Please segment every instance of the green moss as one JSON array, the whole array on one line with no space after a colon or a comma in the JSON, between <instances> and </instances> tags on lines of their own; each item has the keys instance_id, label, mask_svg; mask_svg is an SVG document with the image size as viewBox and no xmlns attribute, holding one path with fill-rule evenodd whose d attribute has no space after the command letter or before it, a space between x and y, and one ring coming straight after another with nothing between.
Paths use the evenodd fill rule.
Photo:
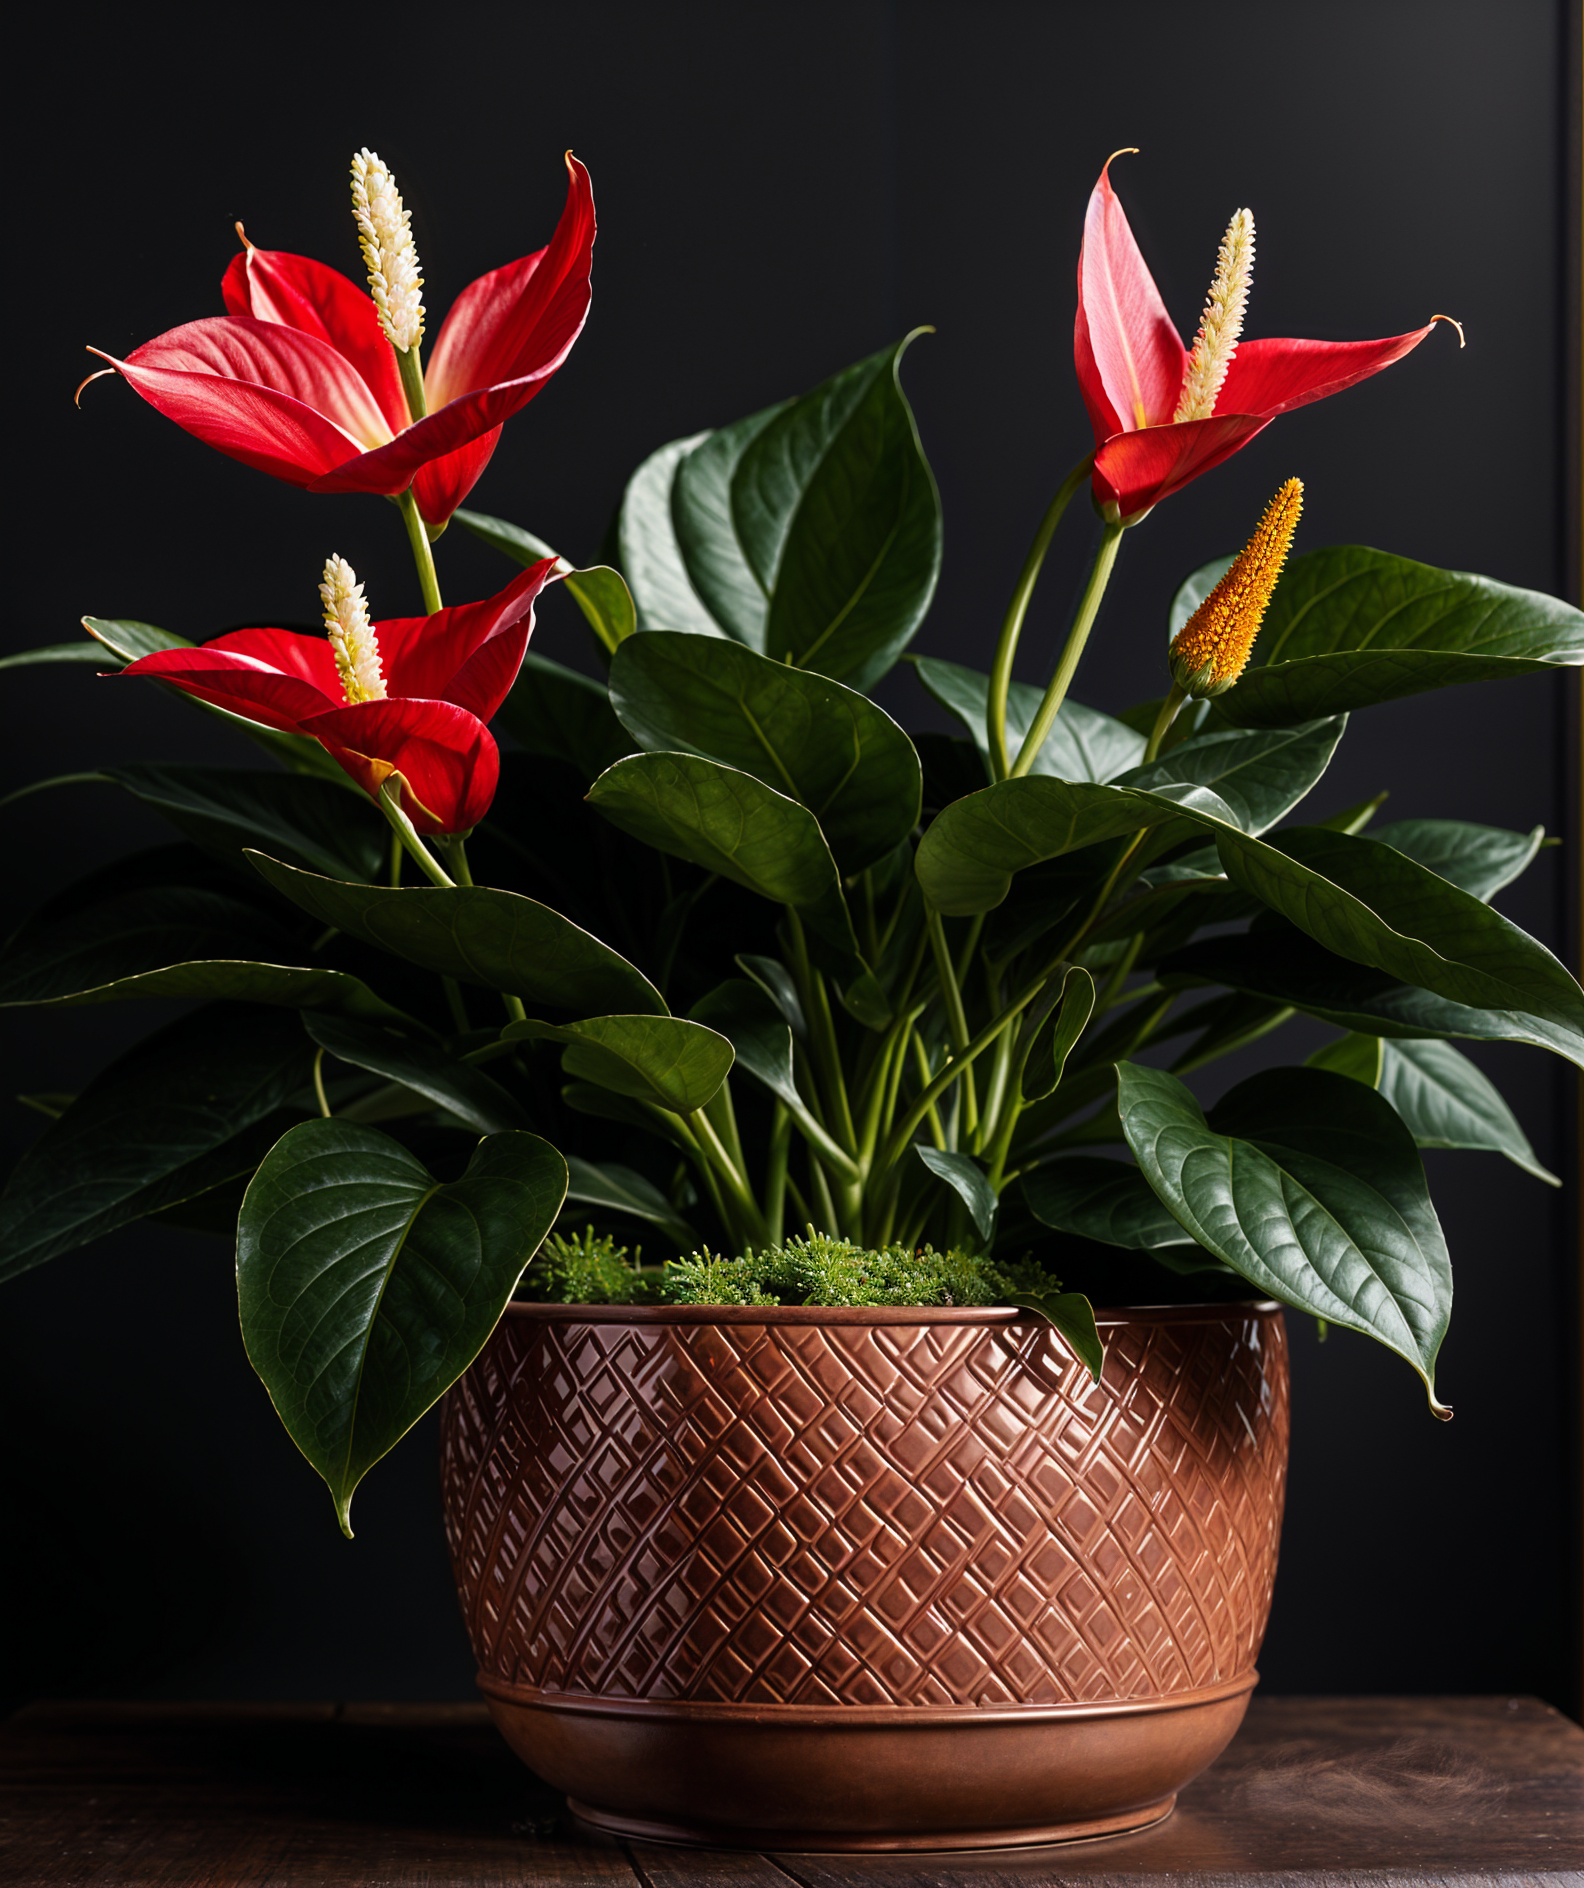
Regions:
<instances>
[{"instance_id":1,"label":"green moss","mask_svg":"<svg viewBox=\"0 0 1584 1888\"><path fill-rule=\"evenodd\" d=\"M941 1253L929 1246L916 1249L898 1245L870 1251L846 1240L809 1231L808 1235L728 1260L705 1251L667 1265L663 1290L668 1302L703 1305L964 1306L1004 1303L1009 1292L1049 1292L1061 1289L1040 1266L1025 1261L1004 1265L954 1249Z\"/></svg>"},{"instance_id":2,"label":"green moss","mask_svg":"<svg viewBox=\"0 0 1584 1888\"><path fill-rule=\"evenodd\" d=\"M645 1273L640 1266L641 1248L632 1251L606 1236L596 1237L591 1227L586 1227L580 1239L571 1239L553 1231L530 1264L517 1287L516 1296L541 1302L600 1304L647 1304L659 1300L657 1272Z\"/></svg>"}]
</instances>

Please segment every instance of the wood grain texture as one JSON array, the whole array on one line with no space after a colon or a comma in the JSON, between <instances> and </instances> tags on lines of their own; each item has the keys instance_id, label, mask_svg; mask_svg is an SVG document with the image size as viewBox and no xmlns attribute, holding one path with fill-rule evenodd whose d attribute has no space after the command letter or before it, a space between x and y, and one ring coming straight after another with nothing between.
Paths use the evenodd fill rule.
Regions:
<instances>
[{"instance_id":1,"label":"wood grain texture","mask_svg":"<svg viewBox=\"0 0 1584 1888\"><path fill-rule=\"evenodd\" d=\"M1584 1732L1533 1699L1255 1699L1245 1727L1223 1758L1183 1794L1174 1817L1139 1836L1044 1849L949 1857L772 1856L609 1842L564 1817L560 1803L507 1752L480 1705L221 1706L114 1703L32 1705L0 1726L0 1881L30 1888L460 1888L530 1884L538 1888L945 1888L1064 1888L1065 1883L1140 1888L1169 1879L1185 1888L1513 1888L1584 1883Z\"/></svg>"}]
</instances>

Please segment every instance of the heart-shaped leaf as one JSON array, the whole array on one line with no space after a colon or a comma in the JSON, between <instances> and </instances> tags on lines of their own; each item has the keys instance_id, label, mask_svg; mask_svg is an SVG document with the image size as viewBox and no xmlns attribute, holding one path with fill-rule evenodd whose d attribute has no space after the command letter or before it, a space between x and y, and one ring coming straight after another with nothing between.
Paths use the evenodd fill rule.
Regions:
<instances>
[{"instance_id":1,"label":"heart-shaped leaf","mask_svg":"<svg viewBox=\"0 0 1584 1888\"><path fill-rule=\"evenodd\" d=\"M350 1537L350 1503L357 1484L472 1362L492 1331L520 1275L556 1218L566 1190L566 1165L553 1146L529 1133L500 1133L481 1141L462 1179L442 1185L405 1149L375 1128L336 1120L312 1120L288 1132L266 1156L245 1196L238 1227L237 1276L242 1330L247 1352L294 1441L328 1485L342 1530Z\"/></svg>"},{"instance_id":2,"label":"heart-shaped leaf","mask_svg":"<svg viewBox=\"0 0 1584 1888\"><path fill-rule=\"evenodd\" d=\"M1584 661L1584 615L1558 599L1467 573L1440 570L1359 546L1337 546L1306 553L1288 564L1265 620L1254 654L1261 663L1216 702L1219 716L1240 727L1283 725L1446 686L1539 672Z\"/></svg>"},{"instance_id":3,"label":"heart-shaped leaf","mask_svg":"<svg viewBox=\"0 0 1584 1888\"><path fill-rule=\"evenodd\" d=\"M773 659L832 676L863 692L890 668L925 614L938 576L941 551L940 503L896 374L909 337L803 395L710 436L671 444L645 462L628 487L619 525L620 555L646 628L725 635Z\"/></svg>"},{"instance_id":4,"label":"heart-shaped leaf","mask_svg":"<svg viewBox=\"0 0 1584 1888\"><path fill-rule=\"evenodd\" d=\"M1159 1199L1136 1165L1097 1156L1066 1155L1028 1171L1022 1177L1024 1199L1039 1222L1061 1232L1140 1251L1193 1244L1192 1236Z\"/></svg>"},{"instance_id":5,"label":"heart-shaped leaf","mask_svg":"<svg viewBox=\"0 0 1584 1888\"><path fill-rule=\"evenodd\" d=\"M311 1050L295 1016L279 1009L214 1003L191 1013L144 1039L100 1072L23 1156L0 1196L0 1280L15 1275L146 1215L204 1193L239 1174L251 1172L281 1129L277 1113L308 1080Z\"/></svg>"},{"instance_id":6,"label":"heart-shaped leaf","mask_svg":"<svg viewBox=\"0 0 1584 1888\"><path fill-rule=\"evenodd\" d=\"M1032 766L1033 773L1075 781L1105 782L1141 762L1147 739L1121 721L1067 697ZM936 658L920 657L913 659L914 671L928 692L966 727L989 772L990 752L987 728L989 676ZM1044 691L1015 681L1010 685L1006 707L1006 729L1009 752L1016 753L1034 718Z\"/></svg>"},{"instance_id":7,"label":"heart-shaped leaf","mask_svg":"<svg viewBox=\"0 0 1584 1888\"><path fill-rule=\"evenodd\" d=\"M672 1017L607 1015L559 1026L530 1019L508 1025L502 1033L504 1040L533 1039L568 1044L561 1065L568 1076L677 1113L690 1113L702 1106L716 1093L733 1064L732 1044L714 1030L686 1019Z\"/></svg>"},{"instance_id":8,"label":"heart-shaped leaf","mask_svg":"<svg viewBox=\"0 0 1584 1888\"><path fill-rule=\"evenodd\" d=\"M1071 965L1048 983L1045 994L1031 1007L1032 1044L1021 1076L1021 1092L1025 1102L1039 1101L1052 1093L1061 1081L1067 1060L1093 1014L1096 997L1095 982L1087 969Z\"/></svg>"},{"instance_id":9,"label":"heart-shaped leaf","mask_svg":"<svg viewBox=\"0 0 1584 1888\"><path fill-rule=\"evenodd\" d=\"M394 889L354 885L304 872L252 851L247 856L270 883L310 914L364 941L432 970L543 1005L570 1011L636 1011L666 1015L665 1001L642 974L614 951L558 913L525 897L487 887L409 887Z\"/></svg>"},{"instance_id":10,"label":"heart-shaped leaf","mask_svg":"<svg viewBox=\"0 0 1584 1888\"><path fill-rule=\"evenodd\" d=\"M1389 1104L1357 1082L1317 1069L1272 1069L1239 1084L1217 1105L1212 1126L1187 1087L1166 1072L1121 1062L1117 1068L1119 1113L1126 1138L1151 1187L1193 1238L1250 1281L1295 1308L1377 1339L1412 1364L1425 1382L1433 1414L1451 1416L1434 1391L1434 1362L1449 1320L1452 1291L1450 1262L1411 1134Z\"/></svg>"},{"instance_id":11,"label":"heart-shaped leaf","mask_svg":"<svg viewBox=\"0 0 1584 1888\"><path fill-rule=\"evenodd\" d=\"M1559 1186L1562 1181L1540 1163L1529 1140L1502 1096L1478 1068L1448 1042L1435 1040L1391 1041L1381 1037L1349 1034L1309 1056L1307 1065L1346 1075L1376 1089L1402 1117L1419 1147L1494 1151L1546 1183Z\"/></svg>"},{"instance_id":12,"label":"heart-shaped leaf","mask_svg":"<svg viewBox=\"0 0 1584 1888\"><path fill-rule=\"evenodd\" d=\"M843 875L860 872L893 849L918 823L923 776L913 744L892 719L865 697L824 676L770 661L747 647L727 644L701 663L697 639L675 632L654 632L626 643L612 664L610 699L633 740L649 751L690 751L750 774L813 812Z\"/></svg>"}]
</instances>

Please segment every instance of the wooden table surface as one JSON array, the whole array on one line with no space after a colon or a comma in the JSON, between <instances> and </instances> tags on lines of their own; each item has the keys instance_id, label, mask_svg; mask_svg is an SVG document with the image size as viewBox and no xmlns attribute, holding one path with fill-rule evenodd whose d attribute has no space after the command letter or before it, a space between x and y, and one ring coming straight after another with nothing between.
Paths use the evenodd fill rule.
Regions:
<instances>
[{"instance_id":1,"label":"wooden table surface","mask_svg":"<svg viewBox=\"0 0 1584 1888\"><path fill-rule=\"evenodd\" d=\"M608 1840L564 1817L559 1801L518 1764L477 1705L260 1706L46 1703L29 1706L0 1725L0 1880L24 1888L264 1888L441 1888L508 1883L560 1888L954 1888L1181 1882L1197 1888L1311 1884L1584 1884L1584 1731L1535 1699L1255 1698L1244 1728L1222 1759L1184 1792L1172 1818L1139 1836L971 1855L864 1858L697 1850Z\"/></svg>"}]
</instances>

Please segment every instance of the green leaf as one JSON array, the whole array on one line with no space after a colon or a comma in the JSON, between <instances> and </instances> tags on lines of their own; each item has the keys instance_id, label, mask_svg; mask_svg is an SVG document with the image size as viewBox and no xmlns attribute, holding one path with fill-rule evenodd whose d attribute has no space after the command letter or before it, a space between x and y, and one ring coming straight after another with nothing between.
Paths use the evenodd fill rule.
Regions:
<instances>
[{"instance_id":1,"label":"green leaf","mask_svg":"<svg viewBox=\"0 0 1584 1888\"><path fill-rule=\"evenodd\" d=\"M795 1084L792 1031L779 1005L759 983L745 979L728 979L695 1004L689 1015L714 1030L731 1042L737 1063L800 1115L806 1114L806 1105Z\"/></svg>"},{"instance_id":2,"label":"green leaf","mask_svg":"<svg viewBox=\"0 0 1584 1888\"><path fill-rule=\"evenodd\" d=\"M798 802L770 788L753 775L692 754L642 754L621 760L598 779L588 795L588 801L624 830L660 850L694 862L772 900L796 907L819 934L855 959L860 955L833 857L814 816Z\"/></svg>"},{"instance_id":3,"label":"green leaf","mask_svg":"<svg viewBox=\"0 0 1584 1888\"><path fill-rule=\"evenodd\" d=\"M631 595L620 574L606 565L579 569L570 567L560 572L560 580L579 606L600 644L611 652L636 629L636 613ZM460 509L452 514L454 521L526 568L550 558L569 563L542 540L524 529L488 515Z\"/></svg>"},{"instance_id":4,"label":"green leaf","mask_svg":"<svg viewBox=\"0 0 1584 1888\"><path fill-rule=\"evenodd\" d=\"M1450 820L1421 819L1387 823L1373 829L1369 837L1390 846L1484 902L1505 886L1517 878L1531 863L1544 840L1544 827L1538 826L1526 833Z\"/></svg>"},{"instance_id":5,"label":"green leaf","mask_svg":"<svg viewBox=\"0 0 1584 1888\"><path fill-rule=\"evenodd\" d=\"M956 1192L965 1204L981 1240L988 1246L992 1238L998 1201L997 1195L979 1164L968 1156L942 1150L920 1143L914 1143L914 1151L927 1168Z\"/></svg>"},{"instance_id":6,"label":"green leaf","mask_svg":"<svg viewBox=\"0 0 1584 1888\"><path fill-rule=\"evenodd\" d=\"M1308 1064L1347 1075L1376 1089L1404 1120L1419 1147L1495 1151L1547 1184L1561 1186L1561 1180L1541 1164L1523 1130L1497 1089L1469 1059L1444 1040L1389 1041L1380 1037L1351 1034L1308 1057Z\"/></svg>"},{"instance_id":7,"label":"green leaf","mask_svg":"<svg viewBox=\"0 0 1584 1888\"><path fill-rule=\"evenodd\" d=\"M1517 1010L1574 1031L1584 1029L1584 992L1563 965L1544 947L1478 899L1375 838L1298 827L1279 834L1268 844L1228 830L1218 831L1217 843L1230 879L1335 953L1460 1003L1480 1008Z\"/></svg>"},{"instance_id":8,"label":"green leaf","mask_svg":"<svg viewBox=\"0 0 1584 1888\"><path fill-rule=\"evenodd\" d=\"M367 881L381 878L388 864L391 840L388 826L366 796L326 779L268 771L141 764L109 768L106 775L214 854L232 859L249 846L264 846L309 870Z\"/></svg>"},{"instance_id":9,"label":"green leaf","mask_svg":"<svg viewBox=\"0 0 1584 1888\"><path fill-rule=\"evenodd\" d=\"M1024 1197L1036 1219L1055 1230L1125 1248L1144 1250L1193 1244L1193 1239L1157 1196L1137 1166L1098 1156L1067 1155L1027 1171L1022 1178Z\"/></svg>"},{"instance_id":10,"label":"green leaf","mask_svg":"<svg viewBox=\"0 0 1584 1888\"><path fill-rule=\"evenodd\" d=\"M1021 1091L1024 1102L1038 1101L1052 1094L1061 1081L1067 1060L1093 1014L1096 997L1095 982L1087 969L1069 965L1058 979L1053 976L1031 1013L1033 1042L1021 1076Z\"/></svg>"},{"instance_id":11,"label":"green leaf","mask_svg":"<svg viewBox=\"0 0 1584 1888\"><path fill-rule=\"evenodd\" d=\"M684 1114L700 1108L715 1094L733 1064L732 1044L716 1031L682 1018L648 1015L633 1016L607 1015L559 1026L530 1019L510 1024L501 1032L504 1040L533 1039L566 1043L562 1065L567 1077L592 1083L632 1099Z\"/></svg>"},{"instance_id":12,"label":"green leaf","mask_svg":"<svg viewBox=\"0 0 1584 1888\"><path fill-rule=\"evenodd\" d=\"M453 1056L417 1034L321 1014L305 1015L304 1025L313 1042L339 1060L401 1084L444 1108L483 1134L528 1128L528 1115L514 1097L480 1069Z\"/></svg>"},{"instance_id":13,"label":"green leaf","mask_svg":"<svg viewBox=\"0 0 1584 1888\"><path fill-rule=\"evenodd\" d=\"M700 662L697 639L673 632L654 632L631 640L612 664L610 699L617 715L638 744L649 751L688 751L752 775L771 788L798 801L814 814L843 875L860 872L893 849L918 823L923 779L914 745L890 717L863 696L823 676L771 661L748 648L727 644Z\"/></svg>"},{"instance_id":14,"label":"green leaf","mask_svg":"<svg viewBox=\"0 0 1584 1888\"><path fill-rule=\"evenodd\" d=\"M1032 773L1076 781L1105 782L1142 761L1147 739L1113 717L1078 703L1069 696L1063 703L1053 726L1033 764ZM990 755L987 727L989 676L936 658L914 657L912 667L926 690L965 726L988 770ZM1015 755L1033 720L1044 691L1015 681L1009 687L1006 711L1008 749Z\"/></svg>"},{"instance_id":15,"label":"green leaf","mask_svg":"<svg viewBox=\"0 0 1584 1888\"><path fill-rule=\"evenodd\" d=\"M1177 795L1186 787L1208 788L1231 812L1234 824L1247 833L1259 835L1293 811L1323 775L1346 728L1345 717L1337 716L1292 727L1251 732L1222 730L1193 737L1154 762L1121 773L1111 785Z\"/></svg>"},{"instance_id":16,"label":"green leaf","mask_svg":"<svg viewBox=\"0 0 1584 1888\"><path fill-rule=\"evenodd\" d=\"M619 523L620 556L646 628L726 636L773 659L826 674L864 692L892 665L925 614L938 577L941 551L940 503L896 374L911 335L802 396L754 415L720 433L672 443L645 462L628 486Z\"/></svg>"},{"instance_id":17,"label":"green leaf","mask_svg":"<svg viewBox=\"0 0 1584 1888\"><path fill-rule=\"evenodd\" d=\"M62 663L104 665L104 658L99 648L92 643L74 642L75 643L50 645L12 653L0 658L0 669Z\"/></svg>"},{"instance_id":18,"label":"green leaf","mask_svg":"<svg viewBox=\"0 0 1584 1888\"><path fill-rule=\"evenodd\" d=\"M254 1167L279 1129L271 1118L308 1079L311 1050L295 1016L276 1009L217 1003L188 1014L140 1042L98 1074L21 1158L0 1198L0 1279L11 1277L155 1211L201 1194Z\"/></svg>"},{"instance_id":19,"label":"green leaf","mask_svg":"<svg viewBox=\"0 0 1584 1888\"><path fill-rule=\"evenodd\" d=\"M1052 1324L1090 1373L1094 1382L1100 1382L1106 1350L1099 1336L1091 1303L1083 1293L1007 1293L1007 1304L1031 1310Z\"/></svg>"},{"instance_id":20,"label":"green leaf","mask_svg":"<svg viewBox=\"0 0 1584 1888\"><path fill-rule=\"evenodd\" d=\"M697 1234L656 1187L640 1174L616 1162L593 1163L567 1155L568 1181L567 1199L635 1217L656 1225L684 1251L697 1245ZM639 1117L647 1127L647 1117Z\"/></svg>"},{"instance_id":21,"label":"green leaf","mask_svg":"<svg viewBox=\"0 0 1584 1888\"><path fill-rule=\"evenodd\" d=\"M1267 614L1254 654L1263 665L1248 672L1216 705L1222 718L1241 726L1276 726L1452 685L1527 674L1584 662L1584 614L1555 598L1467 573L1440 570L1359 546L1338 546L1306 553L1289 563Z\"/></svg>"},{"instance_id":22,"label":"green leaf","mask_svg":"<svg viewBox=\"0 0 1584 1888\"><path fill-rule=\"evenodd\" d=\"M354 885L306 873L252 851L248 856L265 879L311 915L379 948L445 975L574 1013L604 1010L667 1014L665 1002L642 974L614 951L558 913L525 897L487 887L412 887L393 889Z\"/></svg>"},{"instance_id":23,"label":"green leaf","mask_svg":"<svg viewBox=\"0 0 1584 1888\"><path fill-rule=\"evenodd\" d=\"M1229 1091L1208 1121L1188 1088L1166 1072L1121 1062L1117 1068L1120 1117L1128 1143L1154 1191L1197 1242L1263 1290L1296 1308L1375 1338L1413 1365L1425 1382L1434 1415L1452 1414L1435 1396L1433 1366L1451 1313L1451 1266L1411 1134L1388 1103L1358 1083L1319 1069L1285 1069L1262 1072Z\"/></svg>"},{"instance_id":24,"label":"green leaf","mask_svg":"<svg viewBox=\"0 0 1584 1888\"><path fill-rule=\"evenodd\" d=\"M605 686L532 651L526 653L518 677L497 715L496 722L527 751L568 763L589 782L616 760L631 752L633 744L612 711Z\"/></svg>"},{"instance_id":25,"label":"green leaf","mask_svg":"<svg viewBox=\"0 0 1584 1888\"><path fill-rule=\"evenodd\" d=\"M1302 1011L1339 1028L1400 1039L1460 1037L1482 1040L1521 1042L1551 1050L1584 1068L1584 1031L1512 1010L1478 1008L1447 999L1338 957L1292 927L1278 926L1252 933L1202 939L1172 954L1157 967L1157 977L1168 986L1208 982L1224 983L1256 999Z\"/></svg>"},{"instance_id":26,"label":"green leaf","mask_svg":"<svg viewBox=\"0 0 1584 1888\"><path fill-rule=\"evenodd\" d=\"M152 653L173 648L190 648L195 646L188 639L137 620L83 617L83 625L96 640L126 664Z\"/></svg>"},{"instance_id":27,"label":"green leaf","mask_svg":"<svg viewBox=\"0 0 1584 1888\"><path fill-rule=\"evenodd\" d=\"M795 982L790 972L778 960L760 955L741 953L735 957L736 964L769 996L783 1016L797 1040L807 1042L809 1031Z\"/></svg>"},{"instance_id":28,"label":"green leaf","mask_svg":"<svg viewBox=\"0 0 1584 1888\"><path fill-rule=\"evenodd\" d=\"M400 1014L354 975L325 967L293 965L291 958L305 953L258 909L219 893L184 886L152 886L79 909L64 919L34 924L0 956L0 1007L33 1004L68 1007L139 998L225 999L308 1009L326 1007L372 1018L400 1019ZM248 954L269 949L285 961L268 963Z\"/></svg>"},{"instance_id":29,"label":"green leaf","mask_svg":"<svg viewBox=\"0 0 1584 1888\"><path fill-rule=\"evenodd\" d=\"M501 1133L481 1141L462 1179L443 1186L401 1145L369 1126L316 1119L293 1129L266 1156L245 1196L238 1228L237 1276L241 1324L247 1352L294 1442L328 1485L342 1529L350 1537L350 1504L357 1484L472 1363L495 1326L522 1271L553 1224L566 1190L566 1164L552 1146L529 1133Z\"/></svg>"}]
</instances>

